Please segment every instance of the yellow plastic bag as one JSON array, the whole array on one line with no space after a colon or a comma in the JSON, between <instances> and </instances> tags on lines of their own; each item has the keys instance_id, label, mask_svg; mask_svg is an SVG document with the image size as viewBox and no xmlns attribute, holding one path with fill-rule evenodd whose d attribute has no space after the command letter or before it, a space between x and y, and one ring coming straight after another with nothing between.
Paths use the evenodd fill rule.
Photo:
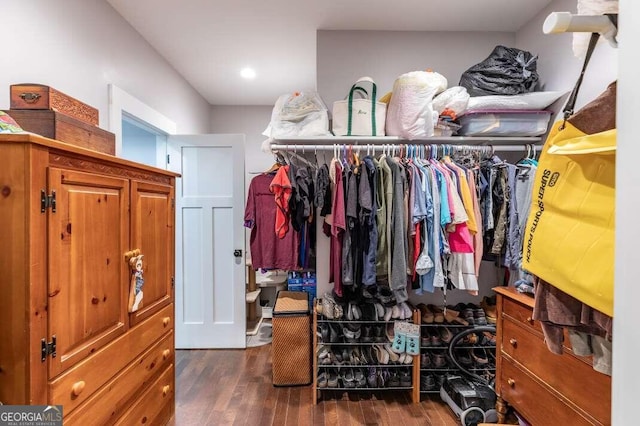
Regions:
<instances>
[{"instance_id":1,"label":"yellow plastic bag","mask_svg":"<svg viewBox=\"0 0 640 426\"><path fill-rule=\"evenodd\" d=\"M584 303L608 315L613 316L615 181L616 129L587 135L567 122L564 130L559 130L560 123L555 124L542 151L534 183L531 208L524 234L523 255L523 268Z\"/></svg>"}]
</instances>

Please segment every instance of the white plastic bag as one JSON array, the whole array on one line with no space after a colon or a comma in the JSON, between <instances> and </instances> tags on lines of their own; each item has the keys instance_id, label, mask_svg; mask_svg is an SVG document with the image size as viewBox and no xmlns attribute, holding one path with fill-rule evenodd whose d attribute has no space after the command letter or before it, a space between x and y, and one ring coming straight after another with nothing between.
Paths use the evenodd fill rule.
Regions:
<instances>
[{"instance_id":1,"label":"white plastic bag","mask_svg":"<svg viewBox=\"0 0 640 426\"><path fill-rule=\"evenodd\" d=\"M398 136L410 140L433 136L434 130L434 112L432 103L434 96L444 91L447 86L447 79L439 73L423 71L414 71L399 76L394 83L392 95L387 109L386 134L392 136Z\"/></svg>"},{"instance_id":2,"label":"white plastic bag","mask_svg":"<svg viewBox=\"0 0 640 426\"><path fill-rule=\"evenodd\" d=\"M433 105L434 110L440 115L446 109L452 110L457 115L461 115L467 108L470 97L465 87L455 86L446 90L434 98Z\"/></svg>"},{"instance_id":3,"label":"white plastic bag","mask_svg":"<svg viewBox=\"0 0 640 426\"><path fill-rule=\"evenodd\" d=\"M292 137L319 136L330 136L329 127L328 110L319 95L313 91L307 91L305 92L297 92L293 94L286 94L279 97L275 104L273 109L270 124L262 134L272 139Z\"/></svg>"}]
</instances>

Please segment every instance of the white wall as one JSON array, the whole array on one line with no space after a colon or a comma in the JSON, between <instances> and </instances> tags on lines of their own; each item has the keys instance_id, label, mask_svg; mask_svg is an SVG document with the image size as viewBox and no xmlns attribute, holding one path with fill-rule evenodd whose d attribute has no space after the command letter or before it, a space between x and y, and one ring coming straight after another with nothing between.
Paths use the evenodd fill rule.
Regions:
<instances>
[{"instance_id":1,"label":"white wall","mask_svg":"<svg viewBox=\"0 0 640 426\"><path fill-rule=\"evenodd\" d=\"M261 152L261 144L267 138L261 134L269 124L272 110L272 106L212 106L210 114L210 133L236 133L245 134L245 199L251 179L257 174L270 168L274 162L274 155ZM250 232L246 231L246 250L249 255L249 240Z\"/></svg>"},{"instance_id":2,"label":"white wall","mask_svg":"<svg viewBox=\"0 0 640 426\"><path fill-rule=\"evenodd\" d=\"M438 72L447 78L450 86L457 85L461 74L468 68L486 58L497 44L513 46L515 42L515 34L503 32L408 32L386 31L318 31L317 52L317 89L330 110L334 101L346 98L351 85L361 76L371 76L377 82L379 97L390 91L396 78L405 72L430 69Z\"/></svg>"},{"instance_id":3,"label":"white wall","mask_svg":"<svg viewBox=\"0 0 640 426\"><path fill-rule=\"evenodd\" d=\"M178 133L205 133L209 130L210 118L210 106L105 0L21 0L2 2L1 14L2 18L3 42L0 62L0 109L9 109L9 85L28 82L49 85L100 110L100 127L108 129L108 84L112 83L139 99L177 123Z\"/></svg>"},{"instance_id":4,"label":"white wall","mask_svg":"<svg viewBox=\"0 0 640 426\"><path fill-rule=\"evenodd\" d=\"M324 31L318 31L317 70L318 81L317 85L318 91L330 110L334 100L344 99L354 81L361 76L370 76L377 82L379 97L391 90L395 79L404 72L419 70L433 69L446 77L450 86L457 85L461 74L470 67L486 58L496 45L514 46L516 37L514 33L498 32L404 32L382 31ZM333 287L328 282L329 256L329 240L321 231L321 221L318 221L317 265L318 291L319 296ZM499 284L499 271L488 262L483 262L480 278L480 294L490 294L490 288ZM446 304L455 304L459 302L477 302L478 298L461 291L448 291ZM422 301L441 305L445 302L441 291L434 294L421 297L412 296L411 300L416 302Z\"/></svg>"},{"instance_id":5,"label":"white wall","mask_svg":"<svg viewBox=\"0 0 640 426\"><path fill-rule=\"evenodd\" d=\"M616 222L614 318L612 404L612 425L617 426L637 424L637 392L640 376L637 361L640 350L640 341L638 337L638 301L640 301L640 288L635 267L638 262L638 241L640 241L640 229L637 225L637 213L640 202L640 188L637 183L637 160L640 156L640 146L638 142L636 123L640 109L640 88L637 68L640 61L640 50L635 46L640 37L640 4L635 0L620 0L620 14L623 22L620 28L619 73L617 108L618 141L616 163Z\"/></svg>"},{"instance_id":6,"label":"white wall","mask_svg":"<svg viewBox=\"0 0 640 426\"><path fill-rule=\"evenodd\" d=\"M551 3L533 19L516 33L515 47L538 54L538 70L544 90L560 90L571 91L580 73L585 58L574 56L572 47L573 33L553 34L545 35L542 31L543 23L547 16L552 12L566 11L576 13L577 4L576 0L556 0ZM599 95L612 82L616 79L618 66L618 51L601 38L592 57L580 90L576 105L576 111ZM565 104L559 106L560 111Z\"/></svg>"}]
</instances>

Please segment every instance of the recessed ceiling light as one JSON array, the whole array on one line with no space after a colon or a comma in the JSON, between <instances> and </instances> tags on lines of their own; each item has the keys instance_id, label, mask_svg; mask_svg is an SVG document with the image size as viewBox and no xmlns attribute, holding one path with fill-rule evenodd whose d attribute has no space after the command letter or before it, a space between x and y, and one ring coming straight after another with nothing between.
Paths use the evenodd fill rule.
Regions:
<instances>
[{"instance_id":1,"label":"recessed ceiling light","mask_svg":"<svg viewBox=\"0 0 640 426\"><path fill-rule=\"evenodd\" d=\"M253 79L256 77L256 73L254 69L247 67L245 68L243 68L240 73L241 77L245 78L246 79Z\"/></svg>"}]
</instances>

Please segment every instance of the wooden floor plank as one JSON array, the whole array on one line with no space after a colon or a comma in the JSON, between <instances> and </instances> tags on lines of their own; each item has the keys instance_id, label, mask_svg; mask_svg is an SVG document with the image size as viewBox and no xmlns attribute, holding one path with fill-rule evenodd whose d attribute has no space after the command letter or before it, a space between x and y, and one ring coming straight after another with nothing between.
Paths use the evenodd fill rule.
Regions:
<instances>
[{"instance_id":1,"label":"wooden floor plank","mask_svg":"<svg viewBox=\"0 0 640 426\"><path fill-rule=\"evenodd\" d=\"M286 424L287 413L288 409L290 392L290 388L281 387L277 389L278 396L277 397L275 409L275 415L273 421L273 425L277 426Z\"/></svg>"},{"instance_id":2,"label":"wooden floor plank","mask_svg":"<svg viewBox=\"0 0 640 426\"><path fill-rule=\"evenodd\" d=\"M382 391L366 392L321 392L318 404L313 406L311 386L299 387L273 387L271 376L271 347L267 345L243 350L176 350L176 413L169 426L189 426L197 424L216 425L328 425L402 425L458 426L459 422L451 409L436 395L424 396L419 404L412 404L409 392Z\"/></svg>"}]
</instances>

